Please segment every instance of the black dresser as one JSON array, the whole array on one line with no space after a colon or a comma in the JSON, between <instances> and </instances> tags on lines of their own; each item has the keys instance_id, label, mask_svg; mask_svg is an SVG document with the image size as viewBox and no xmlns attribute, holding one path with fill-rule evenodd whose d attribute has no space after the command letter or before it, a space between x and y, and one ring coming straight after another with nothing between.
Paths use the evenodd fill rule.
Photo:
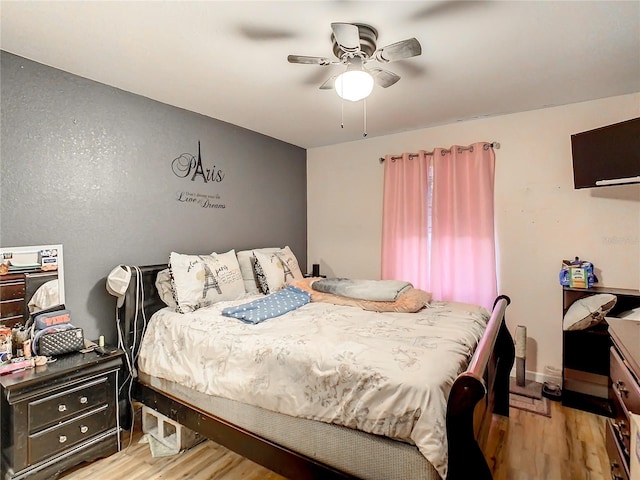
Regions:
<instances>
[{"instance_id":1,"label":"black dresser","mask_svg":"<svg viewBox=\"0 0 640 480\"><path fill-rule=\"evenodd\" d=\"M115 351L109 355L101 356L93 352L85 354L76 353L58 357L56 361L43 366L0 376L1 479L6 480L28 479L33 480L54 478L61 472L79 463L110 455L118 451L120 447L120 432L117 391L123 352Z\"/></svg>"}]
</instances>

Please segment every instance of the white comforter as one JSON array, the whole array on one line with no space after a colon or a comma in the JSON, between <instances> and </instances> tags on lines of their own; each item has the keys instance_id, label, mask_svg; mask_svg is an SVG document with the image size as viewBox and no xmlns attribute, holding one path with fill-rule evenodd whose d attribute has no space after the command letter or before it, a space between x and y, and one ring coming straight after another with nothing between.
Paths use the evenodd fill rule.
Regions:
<instances>
[{"instance_id":1,"label":"white comforter","mask_svg":"<svg viewBox=\"0 0 640 480\"><path fill-rule=\"evenodd\" d=\"M419 313L373 313L356 308L312 302L290 313L253 326L219 314L223 308L257 298L251 297L241 301L223 302L186 314L178 314L166 308L155 314L151 319L140 350L139 367L145 373L177 382L198 391L252 404L281 413L345 426L414 443L444 478L447 470L446 403L453 381L464 370L489 318L489 313L483 308L465 304L433 302Z\"/></svg>"}]
</instances>

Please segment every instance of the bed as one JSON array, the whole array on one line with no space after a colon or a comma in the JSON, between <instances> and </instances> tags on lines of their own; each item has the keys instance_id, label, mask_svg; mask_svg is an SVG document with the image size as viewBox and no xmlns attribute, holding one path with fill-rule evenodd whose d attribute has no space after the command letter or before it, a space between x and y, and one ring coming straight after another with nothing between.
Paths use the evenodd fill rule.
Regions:
<instances>
[{"instance_id":1,"label":"bed","mask_svg":"<svg viewBox=\"0 0 640 480\"><path fill-rule=\"evenodd\" d=\"M435 424L445 432L445 465L424 456L425 446L392 429L390 435L380 435L376 428L368 428L375 433L361 432L358 421L337 425L317 420L310 414L305 418L296 418L286 413L287 409L269 404L268 395L262 399L269 408L227 398L223 395L211 395L178 377L168 378L167 372L149 373L151 363L163 364L161 359L148 360L131 384L134 399L212 440L288 478L297 479L365 478L433 480L445 477L453 480L470 478L491 479L491 472L483 452L493 413L508 416L509 376L514 357L513 341L506 327L504 317L509 297L499 296L484 328L477 336L477 342L464 341L474 346L468 353L463 370L447 387L442 421ZM156 335L174 325L180 331L179 320L167 313L166 304L160 300L155 284L158 273L166 269L167 265L153 265L132 269L132 280L118 314L124 349L137 356L143 335ZM319 318L333 315L342 318L345 310L354 307L333 307L312 303L294 312L306 332L317 327ZM144 333L143 311L148 321L155 314L149 325L157 323L163 327L151 327ZM205 311L186 317L199 324L208 321L198 316ZM201 382L216 384L216 375L211 375ZM152 338L154 346L159 350L163 340ZM275 321L269 320L273 328L287 328ZM417 415L410 416L409 424L418 424ZM167 345L183 341L167 340ZM179 348L192 348L180 343ZM177 355L175 351L164 358Z\"/></svg>"}]
</instances>

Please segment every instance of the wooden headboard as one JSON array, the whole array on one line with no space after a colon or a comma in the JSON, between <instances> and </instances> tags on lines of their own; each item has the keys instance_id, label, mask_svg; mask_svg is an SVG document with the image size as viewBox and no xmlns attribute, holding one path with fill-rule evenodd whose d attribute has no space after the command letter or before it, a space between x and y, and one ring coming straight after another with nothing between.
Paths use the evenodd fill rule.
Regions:
<instances>
[{"instance_id":1,"label":"wooden headboard","mask_svg":"<svg viewBox=\"0 0 640 480\"><path fill-rule=\"evenodd\" d=\"M131 280L125 295L123 304L118 313L119 325L123 335L123 346L130 358L136 358L146 323L156 311L166 306L159 296L155 283L158 272L167 268L168 264L160 264L140 267L131 266Z\"/></svg>"}]
</instances>

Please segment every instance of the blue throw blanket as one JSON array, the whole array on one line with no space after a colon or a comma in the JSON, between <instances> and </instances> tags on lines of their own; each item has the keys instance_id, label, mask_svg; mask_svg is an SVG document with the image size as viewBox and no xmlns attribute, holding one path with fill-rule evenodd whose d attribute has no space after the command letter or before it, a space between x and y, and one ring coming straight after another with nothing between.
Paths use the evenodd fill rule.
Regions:
<instances>
[{"instance_id":1,"label":"blue throw blanket","mask_svg":"<svg viewBox=\"0 0 640 480\"><path fill-rule=\"evenodd\" d=\"M244 304L233 307L229 307L222 310L222 315L239 319L246 323L255 324L259 323L267 319L279 316L296 309L310 302L311 298L310 294L298 288L289 286L277 292L260 299Z\"/></svg>"},{"instance_id":2,"label":"blue throw blanket","mask_svg":"<svg viewBox=\"0 0 640 480\"><path fill-rule=\"evenodd\" d=\"M395 301L399 295L412 287L411 283L403 281L387 280L358 280L342 278L330 278L313 282L311 286L314 290L326 293L363 300L376 301Z\"/></svg>"}]
</instances>

